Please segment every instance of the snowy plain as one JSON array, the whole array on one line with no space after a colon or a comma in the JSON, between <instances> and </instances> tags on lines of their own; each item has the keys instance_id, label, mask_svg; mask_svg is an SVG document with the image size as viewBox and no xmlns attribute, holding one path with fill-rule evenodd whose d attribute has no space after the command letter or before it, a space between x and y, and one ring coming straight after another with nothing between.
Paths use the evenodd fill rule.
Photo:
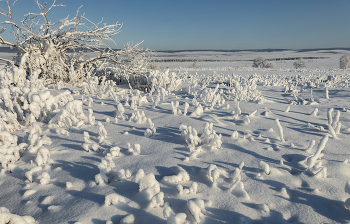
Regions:
<instances>
[{"instance_id":1,"label":"snowy plain","mask_svg":"<svg viewBox=\"0 0 350 224\"><path fill-rule=\"evenodd\" d=\"M171 75L178 81L175 89L147 93L128 89L126 85L110 87L114 94L107 94L107 88L86 92L82 86L63 86L60 90L49 86L41 92L49 91L53 97L68 90L74 100L82 102L82 111L87 118L83 123L67 127L38 122L10 134L18 137L18 144L25 141L31 133L48 137L52 143L46 145L48 153L25 149L12 172L2 168L0 175L0 207L5 207L13 214L33 217L37 223L49 224L60 223L108 224L115 223L330 223L350 223L350 212L345 202L350 196L350 186L346 187L350 177L350 87L350 70L339 69L339 58L349 52L345 50L325 50L300 52L290 50L274 52L220 52L208 51L158 52L156 57L160 60L168 59L219 60L210 62L201 61L194 67L192 62L157 62L162 72ZM269 59L299 57L325 57L321 59L305 59L306 69L293 69L294 60L275 60L275 68L267 69L252 68L252 59L259 56Z\"/></svg>"}]
</instances>

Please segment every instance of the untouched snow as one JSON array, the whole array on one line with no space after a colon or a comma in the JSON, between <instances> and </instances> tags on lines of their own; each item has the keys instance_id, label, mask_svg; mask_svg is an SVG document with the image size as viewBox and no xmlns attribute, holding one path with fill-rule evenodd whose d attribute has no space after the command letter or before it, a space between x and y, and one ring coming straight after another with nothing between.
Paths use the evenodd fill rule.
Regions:
<instances>
[{"instance_id":1,"label":"untouched snow","mask_svg":"<svg viewBox=\"0 0 350 224\"><path fill-rule=\"evenodd\" d=\"M350 107L349 70L338 70L340 57L344 52L241 52L228 54L242 54L242 58L254 59L257 55L267 58L305 56L324 56L330 59L315 59L306 63L307 69L293 70L294 61L278 62L275 69L253 69L250 62L200 62L202 67L196 69L187 67L192 63L164 62L158 64L183 75L183 84L167 95L141 93L139 106L130 101L139 92L128 90L123 85L116 88L118 99L94 94L87 95L80 93L82 87L65 87L60 90L48 89L52 95L57 95L67 90L71 91L74 99L58 112L51 123L36 123L19 131L1 134L1 150L5 150L6 144L14 144L16 135L18 144L35 137L45 141L40 149L32 145L15 164L17 168L1 168L0 179L0 221L15 219L22 223L41 223L45 224L66 223L102 224L107 223L272 223L350 223L350 150ZM233 90L238 91L239 87L220 82L222 77L235 77L231 74L248 78L255 74L258 89L249 86L251 95L233 97ZM187 54L182 52L175 57L216 58L229 53L204 52ZM62 114L76 118L68 122ZM318 77L324 79L311 89ZM298 87L292 85L299 76ZM0 157L2 165L9 162ZM162 57L171 57L164 52ZM328 87L328 100L325 94Z\"/></svg>"}]
</instances>

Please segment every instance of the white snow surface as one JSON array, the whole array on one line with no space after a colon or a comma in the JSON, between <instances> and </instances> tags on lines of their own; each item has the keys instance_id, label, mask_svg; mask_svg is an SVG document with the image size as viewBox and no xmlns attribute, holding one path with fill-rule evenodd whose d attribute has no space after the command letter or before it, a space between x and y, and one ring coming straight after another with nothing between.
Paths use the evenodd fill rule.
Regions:
<instances>
[{"instance_id":1,"label":"white snow surface","mask_svg":"<svg viewBox=\"0 0 350 224\"><path fill-rule=\"evenodd\" d=\"M23 124L22 129L10 133L2 131L0 142L0 209L0 220L20 220L12 223L35 223L49 224L70 223L99 224L106 223L215 223L346 223L350 222L350 150L350 70L339 70L339 58L348 51L342 50L301 52L295 51L271 52L194 52L158 53L158 59L199 59L250 60L260 56L266 58L311 57L330 57L326 59L306 60L306 68L297 70L293 66L294 60L277 61L274 69L257 69L251 67L252 61L218 62L199 62L200 68L189 68L191 62L159 62L160 67L168 67L183 83L174 90L163 95L156 91L151 94L130 90L125 86L115 86L115 97L82 94L80 86L67 86L59 90L47 85L50 95L55 96L66 91L71 91L74 101L82 101L82 111L69 112L85 122L78 125L55 127L43 122L38 122L33 125L42 128L36 139L45 136L52 142L34 152L20 144L27 141L26 136L34 128ZM221 146L212 151L207 139L195 145L188 145L179 128L183 124L198 131L198 136L221 136ZM157 133L147 137L144 133L151 125L147 122L135 122L128 119L138 111L152 121ZM132 97L140 94L145 100L134 108L130 106ZM171 102L179 102L178 109L183 111L186 106L187 116L182 113L174 114ZM89 113L88 109L92 109L95 123L88 122ZM330 108L334 108L331 115L334 123L328 124ZM213 128L209 134L203 133L210 124ZM330 99L325 99L327 86ZM203 111L196 111L200 103ZM134 151L129 151L128 144L132 146ZM60 110L69 110L69 105ZM276 127L277 118L281 127ZM312 115L316 107L318 112ZM101 164L107 164L102 170Z\"/></svg>"}]
</instances>

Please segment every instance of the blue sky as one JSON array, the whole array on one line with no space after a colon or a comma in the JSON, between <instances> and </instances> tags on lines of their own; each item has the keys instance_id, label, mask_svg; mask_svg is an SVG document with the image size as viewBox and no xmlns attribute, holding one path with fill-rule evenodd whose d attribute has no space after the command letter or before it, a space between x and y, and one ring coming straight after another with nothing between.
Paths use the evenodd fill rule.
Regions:
<instances>
[{"instance_id":1,"label":"blue sky","mask_svg":"<svg viewBox=\"0 0 350 224\"><path fill-rule=\"evenodd\" d=\"M117 44L116 48L120 48L129 42L137 43L143 41L141 46L156 50L183 50L187 49L196 50L210 49L215 50L265 49L272 48L294 49L317 48L350 47L350 0L344 0L220 0L211 1L203 0L106 0L57 0L57 2L66 5L66 7L53 9L50 19L54 22L69 15L74 17L77 7L84 5L79 11L92 21L97 22L103 18L108 25L117 22L123 23L122 32L113 38ZM13 9L16 14L20 17L27 12L37 10L35 3L30 0L18 0ZM6 1L0 1L0 7L6 7ZM2 34L5 39L11 40L11 36ZM53 0L45 0L49 3Z\"/></svg>"}]
</instances>

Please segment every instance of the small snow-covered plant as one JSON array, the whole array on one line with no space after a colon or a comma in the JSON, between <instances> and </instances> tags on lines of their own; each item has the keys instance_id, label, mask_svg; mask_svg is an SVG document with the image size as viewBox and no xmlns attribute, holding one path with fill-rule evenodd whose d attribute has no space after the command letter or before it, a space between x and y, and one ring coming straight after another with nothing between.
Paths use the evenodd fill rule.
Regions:
<instances>
[{"instance_id":1,"label":"small snow-covered plant","mask_svg":"<svg viewBox=\"0 0 350 224\"><path fill-rule=\"evenodd\" d=\"M34 174L42 170L42 167L40 166L36 166L38 167L35 167L30 170L26 172L25 171L25 175L30 182L33 182L33 174Z\"/></svg>"},{"instance_id":2,"label":"small snow-covered plant","mask_svg":"<svg viewBox=\"0 0 350 224\"><path fill-rule=\"evenodd\" d=\"M177 167L172 167L173 172L178 174L176 174L171 176L167 176L163 177L163 180L167 182L173 183L182 182L186 182L190 180L190 177L188 173L181 167L175 166Z\"/></svg>"},{"instance_id":3,"label":"small snow-covered plant","mask_svg":"<svg viewBox=\"0 0 350 224\"><path fill-rule=\"evenodd\" d=\"M139 191L142 192L146 192L148 196L149 200L150 199L156 194L160 192L160 186L153 173L151 173L141 178L141 179L139 183Z\"/></svg>"},{"instance_id":4,"label":"small snow-covered plant","mask_svg":"<svg viewBox=\"0 0 350 224\"><path fill-rule=\"evenodd\" d=\"M187 127L186 125L182 124L181 124L179 128L181 132L181 135L184 137L187 144L190 148L192 148L196 146L201 143L201 139L198 136L198 134L195 128L193 128L190 126Z\"/></svg>"},{"instance_id":5,"label":"small snow-covered plant","mask_svg":"<svg viewBox=\"0 0 350 224\"><path fill-rule=\"evenodd\" d=\"M340 62L340 69L348 69L350 66L350 54L347 54L343 55L340 59L339 64Z\"/></svg>"},{"instance_id":6,"label":"small snow-covered plant","mask_svg":"<svg viewBox=\"0 0 350 224\"><path fill-rule=\"evenodd\" d=\"M186 116L189 106L188 102L185 102L184 107L183 117L184 116Z\"/></svg>"},{"instance_id":7,"label":"small snow-covered plant","mask_svg":"<svg viewBox=\"0 0 350 224\"><path fill-rule=\"evenodd\" d=\"M313 116L317 116L318 110L318 108L315 108L311 114Z\"/></svg>"},{"instance_id":8,"label":"small snow-covered plant","mask_svg":"<svg viewBox=\"0 0 350 224\"><path fill-rule=\"evenodd\" d=\"M89 114L88 116L88 120L91 126L94 126L95 124L95 117L93 115L93 111L90 107L88 110Z\"/></svg>"},{"instance_id":9,"label":"small snow-covered plant","mask_svg":"<svg viewBox=\"0 0 350 224\"><path fill-rule=\"evenodd\" d=\"M149 205L149 207L154 207L152 208L163 206L164 204L164 193L162 192L160 192L158 193L153 196Z\"/></svg>"},{"instance_id":10,"label":"small snow-covered plant","mask_svg":"<svg viewBox=\"0 0 350 224\"><path fill-rule=\"evenodd\" d=\"M41 175L40 182L42 185L47 185L50 181L50 176L47 172L43 172Z\"/></svg>"},{"instance_id":11,"label":"small snow-covered plant","mask_svg":"<svg viewBox=\"0 0 350 224\"><path fill-rule=\"evenodd\" d=\"M203 108L201 104L198 104L198 105L195 109L191 114L190 116L196 116L194 117L201 116L203 113Z\"/></svg>"},{"instance_id":12,"label":"small snow-covered plant","mask_svg":"<svg viewBox=\"0 0 350 224\"><path fill-rule=\"evenodd\" d=\"M212 164L210 164L206 170L207 178L208 176L209 180L213 183L213 187L217 187L218 185L218 178L222 175L226 177L228 177L228 174L226 170L218 168L216 165Z\"/></svg>"},{"instance_id":13,"label":"small snow-covered plant","mask_svg":"<svg viewBox=\"0 0 350 224\"><path fill-rule=\"evenodd\" d=\"M107 137L107 132L104 126L101 122L98 122L99 130L99 137L98 137L99 139L99 143L103 142Z\"/></svg>"},{"instance_id":14,"label":"small snow-covered plant","mask_svg":"<svg viewBox=\"0 0 350 224\"><path fill-rule=\"evenodd\" d=\"M105 206L115 205L119 202L125 202L125 198L115 193L111 193L113 194L106 195L105 198Z\"/></svg>"},{"instance_id":15,"label":"small snow-covered plant","mask_svg":"<svg viewBox=\"0 0 350 224\"><path fill-rule=\"evenodd\" d=\"M314 146L316 142L315 140L312 140L310 143L309 147L304 151L309 152L310 152Z\"/></svg>"},{"instance_id":16,"label":"small snow-covered plant","mask_svg":"<svg viewBox=\"0 0 350 224\"><path fill-rule=\"evenodd\" d=\"M84 131L83 136L84 134L84 142L89 144L93 142L90 140L90 136L88 132Z\"/></svg>"},{"instance_id":17,"label":"small snow-covered plant","mask_svg":"<svg viewBox=\"0 0 350 224\"><path fill-rule=\"evenodd\" d=\"M270 63L265 59L261 57L258 57L253 60L253 64L252 67L257 68L273 68L274 66L274 64Z\"/></svg>"},{"instance_id":18,"label":"small snow-covered plant","mask_svg":"<svg viewBox=\"0 0 350 224\"><path fill-rule=\"evenodd\" d=\"M305 63L302 59L298 59L300 60L294 62L293 65L295 69L298 69L305 68Z\"/></svg>"},{"instance_id":19,"label":"small snow-covered plant","mask_svg":"<svg viewBox=\"0 0 350 224\"><path fill-rule=\"evenodd\" d=\"M37 164L39 166L50 163L53 163L53 160L50 159L50 153L48 149L44 147L42 147L38 150L35 161Z\"/></svg>"},{"instance_id":20,"label":"small snow-covered plant","mask_svg":"<svg viewBox=\"0 0 350 224\"><path fill-rule=\"evenodd\" d=\"M158 104L160 101L160 95L157 95L157 96L153 103L152 108L153 109L155 109L158 105Z\"/></svg>"},{"instance_id":21,"label":"small snow-covered plant","mask_svg":"<svg viewBox=\"0 0 350 224\"><path fill-rule=\"evenodd\" d=\"M332 114L334 109L333 108L329 108L327 112L327 114L328 124L331 125L333 121L333 117Z\"/></svg>"},{"instance_id":22,"label":"small snow-covered plant","mask_svg":"<svg viewBox=\"0 0 350 224\"><path fill-rule=\"evenodd\" d=\"M150 127L146 129L145 133L143 134L147 137L151 137L157 135L155 126L153 122L152 122L150 118L148 118L148 123Z\"/></svg>"},{"instance_id":23,"label":"small snow-covered plant","mask_svg":"<svg viewBox=\"0 0 350 224\"><path fill-rule=\"evenodd\" d=\"M205 205L204 201L200 199L193 199L188 201L187 202L187 207L190 213L194 218L196 222L196 223L200 223L202 218L204 217L204 214L206 214Z\"/></svg>"},{"instance_id":24,"label":"small snow-covered plant","mask_svg":"<svg viewBox=\"0 0 350 224\"><path fill-rule=\"evenodd\" d=\"M275 119L275 120L279 130L279 133L281 142L284 142L285 141L283 133L283 129L280 123L278 118Z\"/></svg>"},{"instance_id":25,"label":"small snow-covered plant","mask_svg":"<svg viewBox=\"0 0 350 224\"><path fill-rule=\"evenodd\" d=\"M122 104L120 103L119 102L117 106L116 117L117 117L123 120L125 119L124 114L125 110Z\"/></svg>"},{"instance_id":26,"label":"small snow-covered plant","mask_svg":"<svg viewBox=\"0 0 350 224\"><path fill-rule=\"evenodd\" d=\"M211 151L212 150L217 150L221 148L222 142L222 136L220 133L219 135L215 133L217 132L213 131L213 134L214 136L210 143L207 145L210 146Z\"/></svg>"},{"instance_id":27,"label":"small snow-covered plant","mask_svg":"<svg viewBox=\"0 0 350 224\"><path fill-rule=\"evenodd\" d=\"M88 107L92 107L93 99L90 97L89 96L88 103Z\"/></svg>"},{"instance_id":28,"label":"small snow-covered plant","mask_svg":"<svg viewBox=\"0 0 350 224\"><path fill-rule=\"evenodd\" d=\"M332 123L332 128L335 129L336 129L337 126L340 118L340 112L338 109L336 112L336 116L335 114L334 119Z\"/></svg>"},{"instance_id":29,"label":"small snow-covered plant","mask_svg":"<svg viewBox=\"0 0 350 224\"><path fill-rule=\"evenodd\" d=\"M270 173L270 166L266 163L264 161L260 161L259 163L259 167L265 174L269 175Z\"/></svg>"},{"instance_id":30,"label":"small snow-covered plant","mask_svg":"<svg viewBox=\"0 0 350 224\"><path fill-rule=\"evenodd\" d=\"M329 99L329 92L328 85L325 89L325 96L326 94L325 98L328 99Z\"/></svg>"},{"instance_id":31,"label":"small snow-covered plant","mask_svg":"<svg viewBox=\"0 0 350 224\"><path fill-rule=\"evenodd\" d=\"M134 224L135 220L135 219L134 215L130 214L128 215L121 220L120 219L120 224Z\"/></svg>"},{"instance_id":32,"label":"small snow-covered plant","mask_svg":"<svg viewBox=\"0 0 350 224\"><path fill-rule=\"evenodd\" d=\"M135 142L133 149L134 147L133 154L135 155L139 155L141 152L141 148L140 144L136 143Z\"/></svg>"},{"instance_id":33,"label":"small snow-covered plant","mask_svg":"<svg viewBox=\"0 0 350 224\"><path fill-rule=\"evenodd\" d=\"M171 101L172 111L172 112L174 115L178 115L179 114L180 115L181 114L181 110L179 108L178 110L179 103L180 102L176 101L175 105L173 101Z\"/></svg>"},{"instance_id":34,"label":"small snow-covered plant","mask_svg":"<svg viewBox=\"0 0 350 224\"><path fill-rule=\"evenodd\" d=\"M144 111L142 111L140 112L139 110L133 113L132 114L129 120L134 122L137 123L143 124L147 122L148 119L147 118L145 115Z\"/></svg>"},{"instance_id":35,"label":"small snow-covered plant","mask_svg":"<svg viewBox=\"0 0 350 224\"><path fill-rule=\"evenodd\" d=\"M34 224L36 223L34 218L30 216L21 216L14 214L10 213L9 209L8 209L4 207L0 207L0 223L9 224Z\"/></svg>"},{"instance_id":36,"label":"small snow-covered plant","mask_svg":"<svg viewBox=\"0 0 350 224\"><path fill-rule=\"evenodd\" d=\"M113 157L119 157L120 155L120 148L117 146L110 148L110 152L109 152L112 158Z\"/></svg>"},{"instance_id":37,"label":"small snow-covered plant","mask_svg":"<svg viewBox=\"0 0 350 224\"><path fill-rule=\"evenodd\" d=\"M92 143L83 143L82 146L84 150L88 152L93 151L97 151L100 147L99 145L94 142L90 142Z\"/></svg>"},{"instance_id":38,"label":"small snow-covered plant","mask_svg":"<svg viewBox=\"0 0 350 224\"><path fill-rule=\"evenodd\" d=\"M311 169L315 166L318 159L322 157L322 154L321 154L329 138L327 133L321 140L318 146L318 148L316 152L313 156L307 158L306 160L308 168Z\"/></svg>"},{"instance_id":39,"label":"small snow-covered plant","mask_svg":"<svg viewBox=\"0 0 350 224\"><path fill-rule=\"evenodd\" d=\"M181 213L175 214L171 208L171 207L167 205L165 209L163 211L163 215L166 220L167 220L167 224L182 224L186 223L186 219L187 215L185 213Z\"/></svg>"}]
</instances>

